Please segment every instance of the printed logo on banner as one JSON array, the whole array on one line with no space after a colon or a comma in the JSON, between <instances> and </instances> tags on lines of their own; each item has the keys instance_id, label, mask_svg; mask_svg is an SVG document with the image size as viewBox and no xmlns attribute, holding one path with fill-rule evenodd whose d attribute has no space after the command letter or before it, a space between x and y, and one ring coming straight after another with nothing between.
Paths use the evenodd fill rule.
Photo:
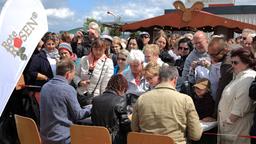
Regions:
<instances>
[{"instance_id":1,"label":"printed logo on banner","mask_svg":"<svg viewBox=\"0 0 256 144\"><path fill-rule=\"evenodd\" d=\"M33 32L38 25L37 21L35 20L38 18L38 14L35 12L33 12L31 17L30 18L19 32L14 31L10 34L9 35L7 39L1 44L8 52L14 56L14 57L19 56L21 60L27 60L27 56L25 52L26 50L27 49L23 46L22 46L24 42L26 42L29 37Z\"/></svg>"}]
</instances>

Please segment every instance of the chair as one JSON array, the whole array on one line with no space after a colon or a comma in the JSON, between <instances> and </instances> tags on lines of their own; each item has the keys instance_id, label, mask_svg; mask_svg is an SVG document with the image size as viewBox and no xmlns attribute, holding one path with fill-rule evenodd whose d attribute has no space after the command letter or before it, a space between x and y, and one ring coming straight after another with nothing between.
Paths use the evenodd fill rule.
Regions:
<instances>
[{"instance_id":1,"label":"chair","mask_svg":"<svg viewBox=\"0 0 256 144\"><path fill-rule=\"evenodd\" d=\"M171 138L167 136L163 135L158 135L145 133L131 132L128 135L128 144L174 144L174 140Z\"/></svg>"},{"instance_id":2,"label":"chair","mask_svg":"<svg viewBox=\"0 0 256 144\"><path fill-rule=\"evenodd\" d=\"M36 124L33 119L26 117L25 117L18 115L15 114L15 119L17 131L20 143L23 144L41 144L41 140L39 132Z\"/></svg>"},{"instance_id":3,"label":"chair","mask_svg":"<svg viewBox=\"0 0 256 144\"><path fill-rule=\"evenodd\" d=\"M73 125L70 127L71 143L72 144L112 144L111 137L108 130L104 127L97 126L93 126L77 125Z\"/></svg>"}]
</instances>

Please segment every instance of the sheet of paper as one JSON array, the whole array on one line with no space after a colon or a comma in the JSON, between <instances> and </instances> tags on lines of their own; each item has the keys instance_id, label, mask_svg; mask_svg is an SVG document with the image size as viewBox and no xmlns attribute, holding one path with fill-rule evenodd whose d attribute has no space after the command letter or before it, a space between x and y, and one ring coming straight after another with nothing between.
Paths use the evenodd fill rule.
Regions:
<instances>
[{"instance_id":1,"label":"sheet of paper","mask_svg":"<svg viewBox=\"0 0 256 144\"><path fill-rule=\"evenodd\" d=\"M200 121L201 126L203 129L203 131L207 131L212 129L216 127L217 127L218 122L217 121L211 122L206 122Z\"/></svg>"}]
</instances>

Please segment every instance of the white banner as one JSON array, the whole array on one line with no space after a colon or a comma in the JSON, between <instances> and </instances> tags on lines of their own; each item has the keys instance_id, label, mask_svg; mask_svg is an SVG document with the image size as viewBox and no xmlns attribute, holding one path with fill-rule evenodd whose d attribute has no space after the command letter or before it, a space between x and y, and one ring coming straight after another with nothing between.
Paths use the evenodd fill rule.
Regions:
<instances>
[{"instance_id":1,"label":"white banner","mask_svg":"<svg viewBox=\"0 0 256 144\"><path fill-rule=\"evenodd\" d=\"M0 58L1 56L0 65L1 69L0 76L0 115L1 115L7 103L9 98L13 91L15 87L17 82L30 58L38 43L44 34L48 31L47 16L44 8L40 0L7 0L5 4L2 9L0 17Z\"/></svg>"}]
</instances>

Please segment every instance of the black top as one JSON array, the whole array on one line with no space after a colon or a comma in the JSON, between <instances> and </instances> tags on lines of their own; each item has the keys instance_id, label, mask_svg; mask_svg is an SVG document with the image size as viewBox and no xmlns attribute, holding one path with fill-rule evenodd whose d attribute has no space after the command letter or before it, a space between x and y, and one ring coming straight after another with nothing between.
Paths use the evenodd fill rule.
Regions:
<instances>
[{"instance_id":1,"label":"black top","mask_svg":"<svg viewBox=\"0 0 256 144\"><path fill-rule=\"evenodd\" d=\"M212 115L214 111L214 101L212 97L208 92L207 94L206 94L201 98L200 98L197 96L194 97L194 101L195 107L199 116L200 120L206 117L211 116L212 116Z\"/></svg>"},{"instance_id":2,"label":"black top","mask_svg":"<svg viewBox=\"0 0 256 144\"><path fill-rule=\"evenodd\" d=\"M28 83L26 84L29 84L37 86L42 86L48 81L42 80L36 80L38 72L39 73L40 73L47 76L49 79L53 78L53 73L49 62L46 55L45 51L42 50L37 54L32 57L31 62L30 62L27 70L27 74L26 74L28 79L27 81Z\"/></svg>"},{"instance_id":3,"label":"black top","mask_svg":"<svg viewBox=\"0 0 256 144\"><path fill-rule=\"evenodd\" d=\"M125 143L126 141L126 136L127 134L130 130L130 121L127 114L126 107L126 100L124 96L118 96L115 91L109 90L107 90L101 95L93 98L92 105L91 117L93 125L106 127L108 129L112 136L113 143Z\"/></svg>"}]
</instances>

